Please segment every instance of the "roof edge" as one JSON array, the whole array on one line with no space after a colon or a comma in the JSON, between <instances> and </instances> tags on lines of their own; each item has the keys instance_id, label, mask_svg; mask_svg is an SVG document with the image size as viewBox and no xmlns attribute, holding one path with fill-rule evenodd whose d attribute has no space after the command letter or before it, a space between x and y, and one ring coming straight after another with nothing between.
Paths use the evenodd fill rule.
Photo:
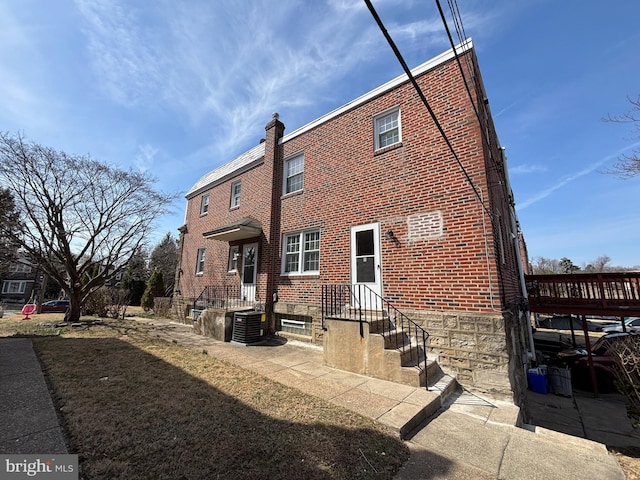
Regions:
<instances>
[{"instance_id":1,"label":"roof edge","mask_svg":"<svg viewBox=\"0 0 640 480\"><path fill-rule=\"evenodd\" d=\"M338 116L343 113L360 105L409 80L407 75L403 73L395 78L334 110L303 126L285 135L280 139L279 143L282 144ZM463 42L427 61L411 70L413 76L419 75L429 70L454 58L458 54L465 53L473 48L472 38L469 38Z\"/></svg>"}]
</instances>

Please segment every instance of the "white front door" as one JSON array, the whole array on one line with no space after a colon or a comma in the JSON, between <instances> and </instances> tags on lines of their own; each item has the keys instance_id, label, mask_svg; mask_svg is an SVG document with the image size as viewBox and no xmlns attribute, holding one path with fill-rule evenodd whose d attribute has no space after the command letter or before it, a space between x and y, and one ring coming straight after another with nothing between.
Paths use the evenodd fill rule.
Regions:
<instances>
[{"instance_id":1,"label":"white front door","mask_svg":"<svg viewBox=\"0 0 640 480\"><path fill-rule=\"evenodd\" d=\"M258 253L258 243L253 243L251 244L245 244L243 247L241 276L241 299L245 301L255 301L257 267Z\"/></svg>"},{"instance_id":2,"label":"white front door","mask_svg":"<svg viewBox=\"0 0 640 480\"><path fill-rule=\"evenodd\" d=\"M382 296L381 264L379 223L351 227L351 276L354 287L354 303L358 303L362 307L379 310L382 306L378 298ZM365 288L358 288L359 284L368 287L372 293Z\"/></svg>"}]
</instances>

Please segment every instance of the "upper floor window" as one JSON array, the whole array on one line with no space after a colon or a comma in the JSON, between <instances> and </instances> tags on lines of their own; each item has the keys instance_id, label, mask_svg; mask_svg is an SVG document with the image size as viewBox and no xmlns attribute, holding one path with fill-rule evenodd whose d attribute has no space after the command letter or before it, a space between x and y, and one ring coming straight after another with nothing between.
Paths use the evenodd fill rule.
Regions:
<instances>
[{"instance_id":1,"label":"upper floor window","mask_svg":"<svg viewBox=\"0 0 640 480\"><path fill-rule=\"evenodd\" d=\"M320 238L320 232L316 230L284 235L283 247L283 274L315 274L319 273Z\"/></svg>"},{"instance_id":2,"label":"upper floor window","mask_svg":"<svg viewBox=\"0 0 640 480\"><path fill-rule=\"evenodd\" d=\"M206 194L201 197L201 203L200 214L203 215L207 213L208 212L209 202L209 194Z\"/></svg>"},{"instance_id":3,"label":"upper floor window","mask_svg":"<svg viewBox=\"0 0 640 480\"><path fill-rule=\"evenodd\" d=\"M228 269L229 272L232 272L237 271L238 262L239 254L239 247L237 246L231 246L229 250Z\"/></svg>"},{"instance_id":4,"label":"upper floor window","mask_svg":"<svg viewBox=\"0 0 640 480\"><path fill-rule=\"evenodd\" d=\"M196 274L200 274L203 273L204 269L205 255L205 250L204 248L200 248L197 252L196 270L195 271Z\"/></svg>"},{"instance_id":5,"label":"upper floor window","mask_svg":"<svg viewBox=\"0 0 640 480\"><path fill-rule=\"evenodd\" d=\"M233 182L231 186L231 199L230 208L238 207L240 204L241 182L240 180Z\"/></svg>"},{"instance_id":6,"label":"upper floor window","mask_svg":"<svg viewBox=\"0 0 640 480\"><path fill-rule=\"evenodd\" d=\"M400 110L396 108L395 110L382 113L374 118L375 140L375 148L376 150L401 142L401 133Z\"/></svg>"},{"instance_id":7,"label":"upper floor window","mask_svg":"<svg viewBox=\"0 0 640 480\"><path fill-rule=\"evenodd\" d=\"M31 273L32 270L31 266L21 263L15 263L10 265L9 270L12 273Z\"/></svg>"},{"instance_id":8,"label":"upper floor window","mask_svg":"<svg viewBox=\"0 0 640 480\"><path fill-rule=\"evenodd\" d=\"M302 153L285 160L284 169L284 194L295 192L303 189L304 159L304 155Z\"/></svg>"}]
</instances>

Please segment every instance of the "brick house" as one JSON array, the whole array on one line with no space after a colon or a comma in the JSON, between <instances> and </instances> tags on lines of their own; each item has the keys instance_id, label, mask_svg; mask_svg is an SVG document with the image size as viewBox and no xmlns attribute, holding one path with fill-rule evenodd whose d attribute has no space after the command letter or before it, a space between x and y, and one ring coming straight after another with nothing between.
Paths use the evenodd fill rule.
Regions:
<instances>
[{"instance_id":1,"label":"brick house","mask_svg":"<svg viewBox=\"0 0 640 480\"><path fill-rule=\"evenodd\" d=\"M465 170L457 163L406 75L400 76L308 124L288 133L276 113L266 126L264 139L255 147L202 177L188 192L185 223L180 229L180 266L175 279L176 316L183 322L196 322L205 334L201 310L217 309L229 310L250 306L265 312L269 327L290 336L324 344L326 361L333 366L392 379L367 369L373 354L357 359L341 359L341 352L357 350L364 330L352 334L332 323L327 313L328 297L347 295L337 301L343 314L358 305L369 319L382 309L381 318L390 318L386 305L429 333L424 352L463 385L482 391L519 398L526 388L524 359L531 339L522 284L521 245L504 153L498 142L471 41L458 50L477 112L472 105L452 49L415 68L412 72L438 118ZM365 333L374 334L377 328L368 320ZM346 290L326 288L333 285L345 286Z\"/></svg>"},{"instance_id":2,"label":"brick house","mask_svg":"<svg viewBox=\"0 0 640 480\"><path fill-rule=\"evenodd\" d=\"M19 256L16 260L9 265L7 273L1 280L0 303L24 305L38 293L41 285L41 279L42 273L37 266L27 258L23 256Z\"/></svg>"}]
</instances>

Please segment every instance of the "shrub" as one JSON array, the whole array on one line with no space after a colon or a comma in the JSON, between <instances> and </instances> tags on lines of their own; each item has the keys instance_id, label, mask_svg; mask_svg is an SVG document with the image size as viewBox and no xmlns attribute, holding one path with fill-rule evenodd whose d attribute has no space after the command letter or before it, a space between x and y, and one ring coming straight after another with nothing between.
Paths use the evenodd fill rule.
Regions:
<instances>
[{"instance_id":1,"label":"shrub","mask_svg":"<svg viewBox=\"0 0 640 480\"><path fill-rule=\"evenodd\" d=\"M147 311L153 309L154 305L154 297L163 297L165 293L165 289L162 272L158 270L155 270L150 278L147 286L142 296L141 303L143 310Z\"/></svg>"},{"instance_id":2,"label":"shrub","mask_svg":"<svg viewBox=\"0 0 640 480\"><path fill-rule=\"evenodd\" d=\"M170 318L171 302L172 299L169 297L155 297L153 304L153 309L155 316L163 318Z\"/></svg>"},{"instance_id":3,"label":"shrub","mask_svg":"<svg viewBox=\"0 0 640 480\"><path fill-rule=\"evenodd\" d=\"M635 425L640 424L640 336L636 335L630 335L615 342L610 342L610 351L617 367L615 371L617 379L617 385L619 389L627 398L629 415L633 420Z\"/></svg>"}]
</instances>

